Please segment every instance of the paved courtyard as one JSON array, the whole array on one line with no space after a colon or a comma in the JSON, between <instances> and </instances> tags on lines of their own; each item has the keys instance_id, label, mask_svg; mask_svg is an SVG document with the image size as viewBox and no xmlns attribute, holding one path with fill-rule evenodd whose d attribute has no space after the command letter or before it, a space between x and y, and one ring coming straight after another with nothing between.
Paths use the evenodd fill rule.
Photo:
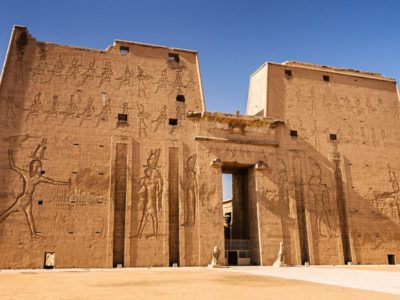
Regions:
<instances>
[{"instance_id":1,"label":"paved courtyard","mask_svg":"<svg viewBox=\"0 0 400 300\"><path fill-rule=\"evenodd\" d=\"M55 299L70 300L93 299L222 299L320 299L326 300L335 299L375 299L379 300L392 299L400 299L399 287L400 283L400 268L396 267L387 268L388 272L383 268L377 270L334 267L296 267L276 269L269 267L239 267L215 269L199 268L144 268L106 269L30 270L10 271L4 270L0 271L0 299ZM317 282L328 283L332 285L321 284ZM359 284L365 280L364 285Z\"/></svg>"}]
</instances>

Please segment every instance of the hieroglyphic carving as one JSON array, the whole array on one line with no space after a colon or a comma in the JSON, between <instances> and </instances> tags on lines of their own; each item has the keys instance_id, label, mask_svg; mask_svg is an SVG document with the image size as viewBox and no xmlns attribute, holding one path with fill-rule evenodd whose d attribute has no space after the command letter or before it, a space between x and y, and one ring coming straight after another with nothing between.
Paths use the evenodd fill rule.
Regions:
<instances>
[{"instance_id":1,"label":"hieroglyphic carving","mask_svg":"<svg viewBox=\"0 0 400 300\"><path fill-rule=\"evenodd\" d=\"M176 91L172 90L171 93L175 92L179 94L180 93L181 93L183 88L184 88L182 76L182 70L176 70L175 75L175 79L173 85Z\"/></svg>"},{"instance_id":2,"label":"hieroglyphic carving","mask_svg":"<svg viewBox=\"0 0 400 300\"><path fill-rule=\"evenodd\" d=\"M186 109L185 102L176 101L176 114L178 121L178 125L181 125L181 123L186 117Z\"/></svg>"},{"instance_id":3,"label":"hieroglyphic carving","mask_svg":"<svg viewBox=\"0 0 400 300\"><path fill-rule=\"evenodd\" d=\"M78 108L75 101L74 97L73 93L70 97L70 100L68 105L65 111L59 113L64 115L61 125L68 119L74 119Z\"/></svg>"},{"instance_id":4,"label":"hieroglyphic carving","mask_svg":"<svg viewBox=\"0 0 400 300\"><path fill-rule=\"evenodd\" d=\"M98 87L100 87L104 84L103 83L107 82L109 83L113 74L112 67L111 69L111 64L110 62L106 62L101 74L99 77L100 77L100 81Z\"/></svg>"},{"instance_id":5,"label":"hieroglyphic carving","mask_svg":"<svg viewBox=\"0 0 400 300\"><path fill-rule=\"evenodd\" d=\"M332 222L329 215L331 210L330 199L330 192L331 188L327 186L322 177L322 172L320 164L318 161L311 157L308 158L310 168L312 173L309 179L309 189L311 196L312 204L316 210L317 225L320 236L325 237L333 238L335 235L332 228Z\"/></svg>"},{"instance_id":6,"label":"hieroglyphic carving","mask_svg":"<svg viewBox=\"0 0 400 300\"><path fill-rule=\"evenodd\" d=\"M314 120L313 127L312 131L311 129L310 137L313 137L314 141L314 145L317 150L321 149L320 148L319 128L318 125L317 120Z\"/></svg>"},{"instance_id":7,"label":"hieroglyphic carving","mask_svg":"<svg viewBox=\"0 0 400 300\"><path fill-rule=\"evenodd\" d=\"M42 171L42 163L41 159L43 159L44 155L43 145L39 145L39 147L35 150L29 165L29 170L23 170L15 165L13 154L14 154L14 147L10 147L8 151L9 163L10 168L20 175L20 176L23 181L23 189L17 197L15 202L5 211L0 216L0 224L12 214L18 212L24 212L30 229L32 238L40 237L41 236L36 229L32 212L33 199L36 188L40 183L45 183L55 185L70 185L70 182L57 181L43 176Z\"/></svg>"},{"instance_id":8,"label":"hieroglyphic carving","mask_svg":"<svg viewBox=\"0 0 400 300\"><path fill-rule=\"evenodd\" d=\"M44 121L45 124L48 119L48 118L53 117L57 117L60 106L57 95L54 95L53 97L51 106L49 110L44 112L46 113L46 115Z\"/></svg>"},{"instance_id":9,"label":"hieroglyphic carving","mask_svg":"<svg viewBox=\"0 0 400 300\"><path fill-rule=\"evenodd\" d=\"M150 80L151 78L151 76L150 75L146 75L144 74L144 70L139 66L137 66L138 70L138 73L136 77L138 80L138 96L139 98L144 97L142 98L147 98L146 89L147 91L146 81Z\"/></svg>"},{"instance_id":10,"label":"hieroglyphic carving","mask_svg":"<svg viewBox=\"0 0 400 300\"><path fill-rule=\"evenodd\" d=\"M35 83L36 82L42 82L42 83L46 82L46 78L47 66L47 49L46 49L44 44L39 45L40 53L39 60L38 62L34 67L32 70L32 75Z\"/></svg>"},{"instance_id":11,"label":"hieroglyphic carving","mask_svg":"<svg viewBox=\"0 0 400 300\"><path fill-rule=\"evenodd\" d=\"M139 103L137 106L138 110L139 124L139 137L147 137L146 127L147 128L146 120L150 115L149 113L145 112L144 107L143 105Z\"/></svg>"},{"instance_id":12,"label":"hieroglyphic carving","mask_svg":"<svg viewBox=\"0 0 400 300\"><path fill-rule=\"evenodd\" d=\"M111 113L111 107L110 100L107 96L107 95L103 93L102 96L103 107L102 108L98 116L97 114L96 117L98 118L97 122L96 127L102 122L107 122Z\"/></svg>"},{"instance_id":13,"label":"hieroglyphic carving","mask_svg":"<svg viewBox=\"0 0 400 300\"><path fill-rule=\"evenodd\" d=\"M384 215L389 218L397 224L400 224L400 186L395 171L391 168L390 164L387 165L388 173L388 187L387 191L381 192L377 191L373 191L365 197L378 211Z\"/></svg>"},{"instance_id":14,"label":"hieroglyphic carving","mask_svg":"<svg viewBox=\"0 0 400 300\"><path fill-rule=\"evenodd\" d=\"M49 76L48 81L55 77L61 78L62 76L62 72L64 68L64 65L62 61L61 54L56 62L53 68L54 69L49 70Z\"/></svg>"},{"instance_id":15,"label":"hieroglyphic carving","mask_svg":"<svg viewBox=\"0 0 400 300\"><path fill-rule=\"evenodd\" d=\"M41 98L41 94L39 91L39 93L35 95L34 99L29 109L27 109L28 112L25 118L25 121L27 121L32 117L38 117L42 109L42 103L40 99Z\"/></svg>"},{"instance_id":16,"label":"hieroglyphic carving","mask_svg":"<svg viewBox=\"0 0 400 300\"><path fill-rule=\"evenodd\" d=\"M140 178L139 185L139 201L143 206L142 216L141 219L136 237L141 238L146 225L146 223L149 217L151 218L153 232L151 236L157 238L158 234L158 217L157 212L162 210L163 184L163 179L157 165L161 151L161 149L151 150L151 151L144 170L144 176Z\"/></svg>"},{"instance_id":17,"label":"hieroglyphic carving","mask_svg":"<svg viewBox=\"0 0 400 300\"><path fill-rule=\"evenodd\" d=\"M161 126L165 127L165 123L167 119L166 108L167 108L166 105L163 105L160 110L160 112L157 118L158 119L153 120L152 123L155 123L154 131L155 133L160 126Z\"/></svg>"},{"instance_id":18,"label":"hieroglyphic carving","mask_svg":"<svg viewBox=\"0 0 400 300\"><path fill-rule=\"evenodd\" d=\"M91 81L94 79L95 73L96 72L95 65L96 61L94 60L92 60L89 64L88 68L80 75L82 75L82 79L81 80L78 84L79 85L83 85L89 81L90 79Z\"/></svg>"},{"instance_id":19,"label":"hieroglyphic carving","mask_svg":"<svg viewBox=\"0 0 400 300\"><path fill-rule=\"evenodd\" d=\"M156 84L155 94L159 92L157 91L164 90L168 87L168 84L167 69L163 69L161 72L160 77L157 81Z\"/></svg>"},{"instance_id":20,"label":"hieroglyphic carving","mask_svg":"<svg viewBox=\"0 0 400 300\"><path fill-rule=\"evenodd\" d=\"M371 102L369 97L367 96L366 98L365 105L369 113L373 113L377 110L376 109Z\"/></svg>"},{"instance_id":21,"label":"hieroglyphic carving","mask_svg":"<svg viewBox=\"0 0 400 300\"><path fill-rule=\"evenodd\" d=\"M180 183L181 187L184 192L183 206L184 208L184 221L182 225L194 225L196 218L196 207L198 187L197 184L197 175L195 167L197 156L198 155L194 154L187 159L184 172L184 177L180 179Z\"/></svg>"},{"instance_id":22,"label":"hieroglyphic carving","mask_svg":"<svg viewBox=\"0 0 400 300\"><path fill-rule=\"evenodd\" d=\"M91 98L90 97L86 106L81 114L77 114L76 117L81 119L78 126L80 126L87 120L91 120L95 113L95 108L93 104L93 99Z\"/></svg>"},{"instance_id":23,"label":"hieroglyphic carving","mask_svg":"<svg viewBox=\"0 0 400 300\"><path fill-rule=\"evenodd\" d=\"M4 120L6 126L10 125L15 128L16 128L16 124L15 122L16 118L16 114L15 111L18 105L16 103L13 95L8 95L7 98L6 103L7 107Z\"/></svg>"},{"instance_id":24,"label":"hieroglyphic carving","mask_svg":"<svg viewBox=\"0 0 400 300\"><path fill-rule=\"evenodd\" d=\"M71 79L76 80L78 75L79 75L79 67L78 60L75 58L73 58L70 65L66 71L65 74L65 79Z\"/></svg>"},{"instance_id":25,"label":"hieroglyphic carving","mask_svg":"<svg viewBox=\"0 0 400 300\"><path fill-rule=\"evenodd\" d=\"M123 86L130 86L131 84L131 79L133 75L133 72L130 70L128 65L126 65L124 72L122 76L116 78L115 80L116 80L119 82L117 88L118 89L119 89Z\"/></svg>"}]
</instances>

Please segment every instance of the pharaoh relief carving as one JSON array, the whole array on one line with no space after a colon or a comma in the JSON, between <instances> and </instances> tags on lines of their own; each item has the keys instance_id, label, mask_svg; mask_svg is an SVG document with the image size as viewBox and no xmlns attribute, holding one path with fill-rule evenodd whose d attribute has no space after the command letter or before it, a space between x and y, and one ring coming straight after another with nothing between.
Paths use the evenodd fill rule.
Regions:
<instances>
[{"instance_id":1,"label":"pharaoh relief carving","mask_svg":"<svg viewBox=\"0 0 400 300\"><path fill-rule=\"evenodd\" d=\"M138 83L137 81L138 97L141 98L147 98L147 80L148 82L151 78L151 76L150 75L146 75L142 67L138 66L137 65L138 73L136 76Z\"/></svg>"},{"instance_id":2,"label":"pharaoh relief carving","mask_svg":"<svg viewBox=\"0 0 400 300\"><path fill-rule=\"evenodd\" d=\"M134 237L142 238L143 232L150 217L152 228L152 234L145 237L152 237L157 238L159 233L158 226L159 221L158 214L162 209L163 201L163 179L157 165L161 151L160 149L152 150L151 151L144 170L144 176L139 179L139 189L138 193L139 197L139 202L143 208L142 214L137 235Z\"/></svg>"},{"instance_id":3,"label":"pharaoh relief carving","mask_svg":"<svg viewBox=\"0 0 400 300\"><path fill-rule=\"evenodd\" d=\"M334 223L331 219L331 215L332 209L330 202L330 195L332 188L328 186L322 176L322 172L320 164L318 161L311 157L309 157L308 160L311 172L312 173L310 177L308 182L311 201L312 204L315 208L316 212L317 226L320 237L330 238L335 237L335 233L332 227Z\"/></svg>"},{"instance_id":4,"label":"pharaoh relief carving","mask_svg":"<svg viewBox=\"0 0 400 300\"><path fill-rule=\"evenodd\" d=\"M56 78L62 78L62 73L65 67L62 60L61 55L59 55L58 59L55 63L53 67L53 68L48 71L49 75L48 82Z\"/></svg>"},{"instance_id":5,"label":"pharaoh relief carving","mask_svg":"<svg viewBox=\"0 0 400 300\"><path fill-rule=\"evenodd\" d=\"M38 117L40 113L41 115L42 109L41 94L40 92L35 95L33 100L29 108L30 109L23 109L25 110L29 111L28 112L25 118L25 122L32 118L33 117Z\"/></svg>"},{"instance_id":6,"label":"pharaoh relief carving","mask_svg":"<svg viewBox=\"0 0 400 300\"><path fill-rule=\"evenodd\" d=\"M9 138L10 144L8 151L9 165L11 169L19 175L23 183L22 190L17 197L14 203L0 215L0 223L6 220L10 215L18 212L22 212L25 214L31 233L32 238L40 237L41 235L37 232L32 211L33 200L35 191L38 185L42 183L54 185L70 185L70 182L59 181L43 176L42 171L42 164L45 154L47 141L44 138L42 141L33 152L29 165L29 169L25 170L16 166L14 158L15 149L19 147L23 141L30 137L26 136L20 136L18 137L13 137Z\"/></svg>"},{"instance_id":7,"label":"pharaoh relief carving","mask_svg":"<svg viewBox=\"0 0 400 300\"><path fill-rule=\"evenodd\" d=\"M118 82L117 87L117 89L121 89L123 87L131 86L131 78L134 76L133 71L130 70L128 65L126 65L124 72L121 76L116 78L115 80Z\"/></svg>"},{"instance_id":8,"label":"pharaoh relief carving","mask_svg":"<svg viewBox=\"0 0 400 300\"><path fill-rule=\"evenodd\" d=\"M95 76L96 70L95 68L96 60L92 60L89 64L87 69L81 74L81 81L77 84L81 86L85 84L90 81L93 81Z\"/></svg>"},{"instance_id":9,"label":"pharaoh relief carving","mask_svg":"<svg viewBox=\"0 0 400 300\"><path fill-rule=\"evenodd\" d=\"M137 106L138 110L139 126L139 137L147 137L147 126L146 122L147 118L151 115L149 113L145 112L144 107L140 102Z\"/></svg>"},{"instance_id":10,"label":"pharaoh relief carving","mask_svg":"<svg viewBox=\"0 0 400 300\"><path fill-rule=\"evenodd\" d=\"M6 108L5 112L4 121L5 126L11 126L14 128L16 128L16 112L18 105L15 100L15 97L11 94L9 93L6 100Z\"/></svg>"},{"instance_id":11,"label":"pharaoh relief carving","mask_svg":"<svg viewBox=\"0 0 400 300\"><path fill-rule=\"evenodd\" d=\"M43 44L39 44L39 53L40 51L39 57L39 61L34 66L31 71L32 76L35 83L45 83L48 81L47 74L48 67L47 62L47 50L45 45Z\"/></svg>"},{"instance_id":12,"label":"pharaoh relief carving","mask_svg":"<svg viewBox=\"0 0 400 300\"><path fill-rule=\"evenodd\" d=\"M106 62L105 65L102 70L100 77L100 79L98 87L100 87L105 83L110 83L111 78L113 74L112 67L110 62Z\"/></svg>"},{"instance_id":13,"label":"pharaoh relief carving","mask_svg":"<svg viewBox=\"0 0 400 300\"><path fill-rule=\"evenodd\" d=\"M96 115L97 119L97 123L96 123L95 127L97 127L103 122L107 122L111 113L111 106L110 99L104 92L102 95L102 103L103 105L98 115Z\"/></svg>"},{"instance_id":14,"label":"pharaoh relief carving","mask_svg":"<svg viewBox=\"0 0 400 300\"><path fill-rule=\"evenodd\" d=\"M95 112L95 108L93 104L93 99L91 98L89 98L88 102L82 113L76 115L76 118L80 118L80 121L78 126L80 126L85 122L83 121L88 121L92 119L94 116Z\"/></svg>"},{"instance_id":15,"label":"pharaoh relief carving","mask_svg":"<svg viewBox=\"0 0 400 300\"><path fill-rule=\"evenodd\" d=\"M69 79L70 80L76 81L78 76L79 76L79 64L77 59L75 58L73 58L65 73L64 78L65 80Z\"/></svg>"},{"instance_id":16,"label":"pharaoh relief carving","mask_svg":"<svg viewBox=\"0 0 400 300\"><path fill-rule=\"evenodd\" d=\"M161 106L160 112L157 118L151 122L154 124L154 132L157 132L158 128L161 127L165 127L166 122L167 118L167 116L166 109L167 109L166 105L162 105L164 106Z\"/></svg>"},{"instance_id":17,"label":"pharaoh relief carving","mask_svg":"<svg viewBox=\"0 0 400 300\"><path fill-rule=\"evenodd\" d=\"M45 111L45 115L44 124L50 118L57 117L59 112L60 106L58 98L58 95L54 95L52 101L51 105L49 109L50 110Z\"/></svg>"},{"instance_id":18,"label":"pharaoh relief carving","mask_svg":"<svg viewBox=\"0 0 400 300\"><path fill-rule=\"evenodd\" d=\"M194 154L187 159L184 172L184 177L180 179L180 185L184 193L183 203L184 217L183 226L188 225L194 225L196 217L196 206L198 190L197 181L197 174L195 168L197 156L198 155Z\"/></svg>"},{"instance_id":19,"label":"pharaoh relief carving","mask_svg":"<svg viewBox=\"0 0 400 300\"><path fill-rule=\"evenodd\" d=\"M397 224L400 224L400 186L397 177L396 173L389 164L387 165L388 179L387 177L388 186L387 190L383 192L379 191L373 191L364 197L380 212Z\"/></svg>"},{"instance_id":20,"label":"pharaoh relief carving","mask_svg":"<svg viewBox=\"0 0 400 300\"><path fill-rule=\"evenodd\" d=\"M63 118L61 122L61 125L63 125L67 119L74 119L78 109L75 99L75 95L73 94L70 96L70 100L65 110L59 113L63 115Z\"/></svg>"},{"instance_id":21,"label":"pharaoh relief carving","mask_svg":"<svg viewBox=\"0 0 400 300\"><path fill-rule=\"evenodd\" d=\"M155 84L156 86L155 92L153 93L157 94L159 91L163 90L165 90L168 88L169 84L167 74L167 70L165 67L161 72L159 79L157 80Z\"/></svg>"}]
</instances>

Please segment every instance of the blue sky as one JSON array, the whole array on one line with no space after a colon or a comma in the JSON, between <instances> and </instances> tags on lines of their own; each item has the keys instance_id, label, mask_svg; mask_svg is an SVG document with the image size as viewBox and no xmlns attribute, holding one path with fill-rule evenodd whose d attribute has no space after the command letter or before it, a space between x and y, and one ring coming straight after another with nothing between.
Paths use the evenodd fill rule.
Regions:
<instances>
[{"instance_id":1,"label":"blue sky","mask_svg":"<svg viewBox=\"0 0 400 300\"><path fill-rule=\"evenodd\" d=\"M87 1L81 0L53 1L9 1L3 0L1 4L0 19L0 62L4 59L12 24L26 25L34 36L41 40L73 45L104 49L116 39L122 39L198 50L207 109L211 111L234 112L238 110L245 112L249 75L265 61L276 61L295 60L379 72L386 76L400 80L400 1L392 0L366 1L322 1L290 1L251 1L220 1L216 0L180 1L176 0L160 1Z\"/></svg>"}]
</instances>

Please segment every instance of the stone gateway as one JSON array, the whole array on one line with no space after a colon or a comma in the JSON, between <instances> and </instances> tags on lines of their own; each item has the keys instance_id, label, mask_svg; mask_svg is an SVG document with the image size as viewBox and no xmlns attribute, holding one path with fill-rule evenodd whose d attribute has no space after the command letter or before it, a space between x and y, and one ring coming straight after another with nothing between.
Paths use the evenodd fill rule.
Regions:
<instances>
[{"instance_id":1,"label":"stone gateway","mask_svg":"<svg viewBox=\"0 0 400 300\"><path fill-rule=\"evenodd\" d=\"M0 268L36 268L186 266L206 266L213 257L213 249L219 249L221 254L214 256L214 265L272 265L280 248L287 265L315 264L395 264L400 258L400 192L398 175L400 171L400 102L395 80L374 73L295 62L266 63L251 75L246 115L209 112L205 109L197 52L193 51L117 40L105 50L88 49L41 42L32 37L26 27L14 26L1 78L0 98ZM222 199L222 174L232 175L232 199Z\"/></svg>"}]
</instances>

